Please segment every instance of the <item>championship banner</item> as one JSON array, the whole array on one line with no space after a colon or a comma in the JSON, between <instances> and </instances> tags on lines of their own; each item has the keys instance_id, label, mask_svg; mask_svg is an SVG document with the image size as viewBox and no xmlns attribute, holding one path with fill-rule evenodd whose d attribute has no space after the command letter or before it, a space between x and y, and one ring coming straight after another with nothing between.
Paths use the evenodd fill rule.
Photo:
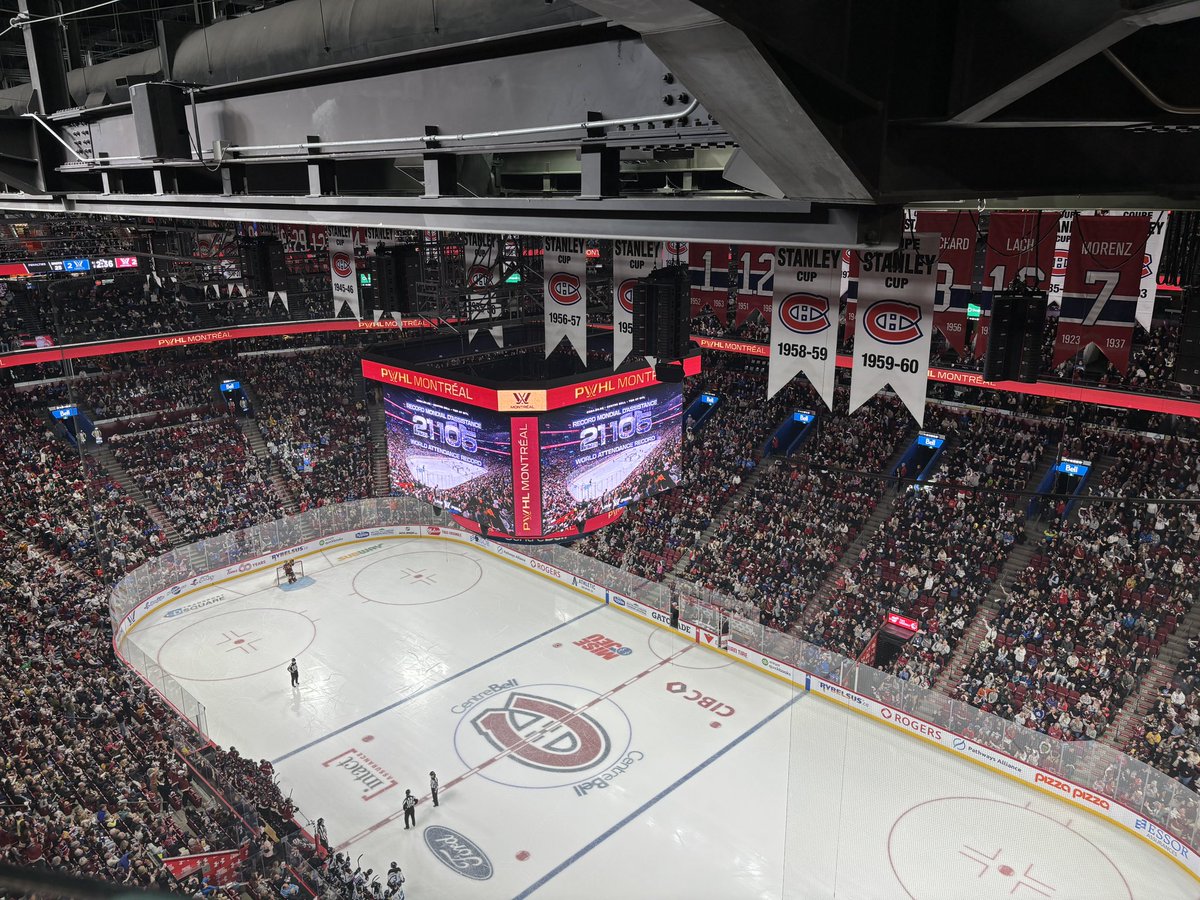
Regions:
<instances>
[{"instance_id":1,"label":"championship banner","mask_svg":"<svg viewBox=\"0 0 1200 900\"><path fill-rule=\"evenodd\" d=\"M1135 315L1135 322L1148 332L1151 328L1157 291L1157 272L1164 242L1169 215L1167 211L1150 212L1149 233L1144 253L1139 292Z\"/></svg>"},{"instance_id":2,"label":"championship banner","mask_svg":"<svg viewBox=\"0 0 1200 900\"><path fill-rule=\"evenodd\" d=\"M671 265L680 264L687 265L689 261L689 245L688 241L671 240L663 242L663 255L661 260L663 265Z\"/></svg>"},{"instance_id":3,"label":"championship banner","mask_svg":"<svg viewBox=\"0 0 1200 900\"><path fill-rule=\"evenodd\" d=\"M859 269L859 260L857 254L849 250L843 250L841 266L841 286L840 293L844 315L842 343L848 347L854 337L856 322Z\"/></svg>"},{"instance_id":4,"label":"championship banner","mask_svg":"<svg viewBox=\"0 0 1200 900\"><path fill-rule=\"evenodd\" d=\"M1107 358L1123 372L1128 368L1133 332L1151 220L1145 216L1080 216L1076 217L1064 285L1053 359L1055 366L1071 358L1093 342Z\"/></svg>"},{"instance_id":5,"label":"championship banner","mask_svg":"<svg viewBox=\"0 0 1200 900\"><path fill-rule=\"evenodd\" d=\"M775 255L767 393L767 399L772 398L799 373L804 373L828 408L832 411L836 374L837 338L840 302L841 250L813 248L779 248Z\"/></svg>"},{"instance_id":6,"label":"championship banner","mask_svg":"<svg viewBox=\"0 0 1200 900\"><path fill-rule=\"evenodd\" d=\"M664 252L663 242L614 240L613 245L613 369L619 367L632 351L633 313L633 289L638 279L646 277L656 267Z\"/></svg>"},{"instance_id":7,"label":"championship banner","mask_svg":"<svg viewBox=\"0 0 1200 900\"><path fill-rule=\"evenodd\" d=\"M353 243L348 234L335 234L331 229L327 236L331 275L331 284L334 301L334 312L335 318L341 310L343 301L347 304L356 319L361 319L357 277L357 270Z\"/></svg>"},{"instance_id":8,"label":"championship banner","mask_svg":"<svg viewBox=\"0 0 1200 900\"><path fill-rule=\"evenodd\" d=\"M1058 211L1048 212L992 212L989 224L981 298L981 316L976 327L974 350L975 356L981 358L986 350L990 328L992 294L1006 289L1017 279L1037 290L1049 290L1058 232L1059 215Z\"/></svg>"},{"instance_id":9,"label":"championship banner","mask_svg":"<svg viewBox=\"0 0 1200 900\"><path fill-rule=\"evenodd\" d=\"M585 364L587 356L586 329L586 241L582 238L545 237L543 241L545 336L545 354L548 358L565 336Z\"/></svg>"},{"instance_id":10,"label":"championship banner","mask_svg":"<svg viewBox=\"0 0 1200 900\"><path fill-rule=\"evenodd\" d=\"M919 424L923 425L932 330L932 317L936 291L939 238L938 234L905 234L895 251L858 251L860 270L858 281L858 327L855 334L849 412L854 412L889 383Z\"/></svg>"},{"instance_id":11,"label":"championship banner","mask_svg":"<svg viewBox=\"0 0 1200 900\"><path fill-rule=\"evenodd\" d=\"M738 246L738 276L736 281L734 327L739 326L757 310L765 322L769 320L772 307L772 275L776 249L766 246Z\"/></svg>"},{"instance_id":12,"label":"championship banner","mask_svg":"<svg viewBox=\"0 0 1200 900\"><path fill-rule=\"evenodd\" d=\"M975 262L976 227L973 218L964 212L922 212L916 215L917 231L924 233L938 233L941 239L938 266L938 285L934 311L934 325L960 357L964 354L967 322L967 311Z\"/></svg>"},{"instance_id":13,"label":"championship banner","mask_svg":"<svg viewBox=\"0 0 1200 900\"><path fill-rule=\"evenodd\" d=\"M1059 304L1061 300L1062 288L1066 273L1070 247L1071 236L1077 211L1071 210L1062 210L1060 216L1057 227L1055 248L1048 291L1048 301L1052 304Z\"/></svg>"},{"instance_id":14,"label":"championship banner","mask_svg":"<svg viewBox=\"0 0 1200 900\"><path fill-rule=\"evenodd\" d=\"M730 261L729 246L725 244L707 244L689 243L688 248L688 263L690 278L691 315L693 319L703 314L706 307L711 309L723 326L728 323L727 312L729 285L729 265Z\"/></svg>"},{"instance_id":15,"label":"championship banner","mask_svg":"<svg viewBox=\"0 0 1200 900\"><path fill-rule=\"evenodd\" d=\"M503 313L503 306L494 292L500 281L500 256L497 238L493 235L468 235L464 243L463 255L467 313L468 321L474 321L499 318ZM499 347L504 347L503 326L495 326L488 330ZM472 328L468 330L468 341L472 340L480 329Z\"/></svg>"}]
</instances>

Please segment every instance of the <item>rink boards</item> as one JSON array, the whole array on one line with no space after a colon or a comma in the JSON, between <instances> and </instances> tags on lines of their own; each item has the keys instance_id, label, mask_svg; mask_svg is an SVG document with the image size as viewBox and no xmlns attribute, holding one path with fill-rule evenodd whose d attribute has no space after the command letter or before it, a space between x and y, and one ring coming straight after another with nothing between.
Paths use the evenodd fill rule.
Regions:
<instances>
[{"instance_id":1,"label":"rink boards","mask_svg":"<svg viewBox=\"0 0 1200 900\"><path fill-rule=\"evenodd\" d=\"M1200 881L1200 862L1193 848L1168 831L1113 798L1103 797L1083 786L975 742L962 735L834 683L733 640L727 641L699 625L680 620L677 628L671 628L669 616L632 598L521 552L457 528L434 525L396 525L346 531L304 543L183 580L141 602L114 625L114 647L119 656L127 635L151 616L179 605L204 603L220 585L248 579L270 582L275 568L288 558L306 558L338 549L357 547L336 558L348 560L371 550L357 545L408 538L438 539L465 544L564 586L598 603L616 607L633 616L684 637L730 659L908 735L1042 793L1071 804L1124 829L1177 863L1194 878Z\"/></svg>"}]
</instances>

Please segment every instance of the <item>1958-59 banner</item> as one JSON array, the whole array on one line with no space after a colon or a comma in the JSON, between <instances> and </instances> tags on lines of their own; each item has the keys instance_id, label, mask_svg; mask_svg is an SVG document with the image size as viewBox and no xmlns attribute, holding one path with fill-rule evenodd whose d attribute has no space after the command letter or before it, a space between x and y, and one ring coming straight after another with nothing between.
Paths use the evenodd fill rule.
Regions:
<instances>
[{"instance_id":1,"label":"1958-59 banner","mask_svg":"<svg viewBox=\"0 0 1200 900\"><path fill-rule=\"evenodd\" d=\"M828 408L832 410L835 383L837 338L840 305L841 251L832 249L780 247L775 252L767 397L771 398L801 372L809 379Z\"/></svg>"},{"instance_id":2,"label":"1958-59 banner","mask_svg":"<svg viewBox=\"0 0 1200 900\"><path fill-rule=\"evenodd\" d=\"M923 424L940 238L939 234L905 234L895 251L859 251L858 320L855 335L849 412L853 413L887 384L891 385L919 424Z\"/></svg>"},{"instance_id":3,"label":"1958-59 banner","mask_svg":"<svg viewBox=\"0 0 1200 900\"><path fill-rule=\"evenodd\" d=\"M581 359L586 362L587 352L586 334L587 330L586 255L585 238L544 237L544 278L545 355L549 356L565 336Z\"/></svg>"}]
</instances>

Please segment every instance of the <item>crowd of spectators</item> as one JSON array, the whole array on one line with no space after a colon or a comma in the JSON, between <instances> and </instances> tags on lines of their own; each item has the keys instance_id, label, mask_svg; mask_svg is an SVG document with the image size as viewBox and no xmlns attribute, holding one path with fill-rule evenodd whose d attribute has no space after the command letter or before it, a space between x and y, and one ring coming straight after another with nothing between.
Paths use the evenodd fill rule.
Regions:
<instances>
[{"instance_id":1,"label":"crowd of spectators","mask_svg":"<svg viewBox=\"0 0 1200 900\"><path fill-rule=\"evenodd\" d=\"M150 500L160 507L183 538L190 541L274 519L281 515L282 506L260 461L233 420L224 418L208 421L192 421L162 428L113 436L112 443L114 455Z\"/></svg>"}]
</instances>

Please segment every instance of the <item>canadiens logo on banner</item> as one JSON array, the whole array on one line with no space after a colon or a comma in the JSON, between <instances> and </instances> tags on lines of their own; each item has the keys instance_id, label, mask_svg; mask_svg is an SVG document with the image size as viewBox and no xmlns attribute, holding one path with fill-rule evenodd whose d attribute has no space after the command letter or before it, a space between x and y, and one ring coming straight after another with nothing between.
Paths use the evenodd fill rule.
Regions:
<instances>
[{"instance_id":1,"label":"canadiens logo on banner","mask_svg":"<svg viewBox=\"0 0 1200 900\"><path fill-rule=\"evenodd\" d=\"M613 336L614 368L619 367L632 350L633 314L633 289L638 279L646 277L656 266L659 259L664 257L664 242L615 240L613 244Z\"/></svg>"},{"instance_id":2,"label":"canadiens logo on banner","mask_svg":"<svg viewBox=\"0 0 1200 900\"><path fill-rule=\"evenodd\" d=\"M1060 314L1054 348L1053 364L1057 365L1071 358L1091 344L1095 344L1106 357L1123 372L1128 368L1134 326L1145 261L1146 247L1152 222L1148 216L1079 216L1075 219L1067 270L1064 280Z\"/></svg>"},{"instance_id":3,"label":"canadiens logo on banner","mask_svg":"<svg viewBox=\"0 0 1200 900\"><path fill-rule=\"evenodd\" d=\"M340 311L343 303L347 304L355 318L361 318L357 279L357 272L353 241L348 232L331 230L327 233L327 237L331 276L331 287L334 299L335 311Z\"/></svg>"},{"instance_id":4,"label":"canadiens logo on banner","mask_svg":"<svg viewBox=\"0 0 1200 900\"><path fill-rule=\"evenodd\" d=\"M899 249L892 251L859 251L858 318L855 334L849 411L853 412L889 383L919 424L923 424L934 306L938 276L939 234L904 234Z\"/></svg>"},{"instance_id":5,"label":"canadiens logo on banner","mask_svg":"<svg viewBox=\"0 0 1200 900\"><path fill-rule=\"evenodd\" d=\"M1049 291L1055 262L1059 220L1059 212L993 212L989 218L984 272L981 289L981 317L976 327L974 349L976 357L984 356L989 338L992 293L1007 289L1016 280L1036 290Z\"/></svg>"},{"instance_id":6,"label":"canadiens logo on banner","mask_svg":"<svg viewBox=\"0 0 1200 900\"><path fill-rule=\"evenodd\" d=\"M586 361L586 253L585 240L581 238L545 237L544 242L544 282L545 352L548 357L565 336L582 360Z\"/></svg>"},{"instance_id":7,"label":"canadiens logo on banner","mask_svg":"<svg viewBox=\"0 0 1200 900\"><path fill-rule=\"evenodd\" d=\"M938 267L938 286L934 309L933 324L959 356L964 355L968 308L975 259L976 229L973 217L963 212L921 212L916 214L917 231L924 233L937 232L940 236L940 249Z\"/></svg>"},{"instance_id":8,"label":"canadiens logo on banner","mask_svg":"<svg viewBox=\"0 0 1200 900\"><path fill-rule=\"evenodd\" d=\"M770 399L800 372L807 377L828 407L832 410L835 382L837 335L840 303L841 251L831 249L782 247L775 251L767 395Z\"/></svg>"}]
</instances>

